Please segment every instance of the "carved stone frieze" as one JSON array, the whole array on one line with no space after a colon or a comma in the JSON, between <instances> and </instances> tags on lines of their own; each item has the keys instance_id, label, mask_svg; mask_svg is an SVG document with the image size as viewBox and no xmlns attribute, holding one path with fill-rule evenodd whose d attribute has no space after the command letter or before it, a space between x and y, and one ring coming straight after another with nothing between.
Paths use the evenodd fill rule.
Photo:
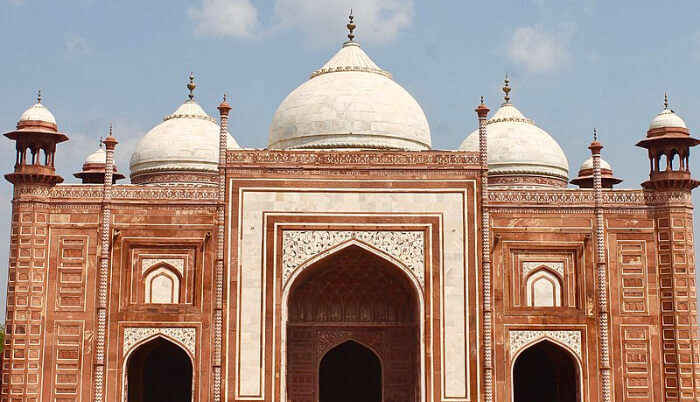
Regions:
<instances>
[{"instance_id":1,"label":"carved stone frieze","mask_svg":"<svg viewBox=\"0 0 700 402\"><path fill-rule=\"evenodd\" d=\"M553 270L563 276L564 276L564 264L560 262L523 262L522 271L523 277L525 277L533 270L541 266L545 266Z\"/></svg>"},{"instance_id":2,"label":"carved stone frieze","mask_svg":"<svg viewBox=\"0 0 700 402\"><path fill-rule=\"evenodd\" d=\"M357 240L375 247L400 261L406 266L423 287L425 266L424 253L424 231L353 231L319 230L284 230L283 235L282 250L282 262L283 270L282 274L283 284L286 284L288 280L296 269L309 259L322 253L333 247L349 240Z\"/></svg>"},{"instance_id":3,"label":"carved stone frieze","mask_svg":"<svg viewBox=\"0 0 700 402\"><path fill-rule=\"evenodd\" d=\"M126 355L131 349L136 344L155 335L160 335L175 340L185 347L194 357L196 353L196 328L172 327L130 327L124 329L123 350L123 355Z\"/></svg>"},{"instance_id":4,"label":"carved stone frieze","mask_svg":"<svg viewBox=\"0 0 700 402\"><path fill-rule=\"evenodd\" d=\"M581 331L575 330L509 330L510 348L510 355L515 356L520 350L538 340L548 338L565 345L574 352L579 359L582 359Z\"/></svg>"},{"instance_id":5,"label":"carved stone frieze","mask_svg":"<svg viewBox=\"0 0 700 402\"><path fill-rule=\"evenodd\" d=\"M274 164L287 168L289 164L333 167L358 165L366 167L374 165L386 167L391 165L418 167L422 165L439 166L452 166L464 168L460 165L472 165L473 169L479 167L479 155L475 152L449 152L445 151L417 152L373 152L369 151L347 152L301 151L287 150L283 151L263 150L229 150L227 154L227 164Z\"/></svg>"},{"instance_id":6,"label":"carved stone frieze","mask_svg":"<svg viewBox=\"0 0 700 402\"><path fill-rule=\"evenodd\" d=\"M489 194L489 203L517 203L551 205L558 207L572 205L594 205L595 197L593 190L569 189L552 190L548 189L532 189L524 190L492 188ZM655 192L640 190L611 190L602 192L602 203L608 205L627 205L642 206L670 202L690 202L690 192L681 191L665 192Z\"/></svg>"}]
</instances>

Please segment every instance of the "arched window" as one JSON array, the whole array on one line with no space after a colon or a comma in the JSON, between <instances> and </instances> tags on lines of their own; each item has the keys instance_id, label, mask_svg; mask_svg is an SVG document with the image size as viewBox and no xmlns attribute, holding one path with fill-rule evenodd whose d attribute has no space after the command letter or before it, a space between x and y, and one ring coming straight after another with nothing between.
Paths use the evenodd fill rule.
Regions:
<instances>
[{"instance_id":1,"label":"arched window","mask_svg":"<svg viewBox=\"0 0 700 402\"><path fill-rule=\"evenodd\" d=\"M537 270L528 276L526 283L526 300L528 306L537 307L556 307L561 306L561 283L559 278L547 269L543 267Z\"/></svg>"},{"instance_id":2,"label":"arched window","mask_svg":"<svg viewBox=\"0 0 700 402\"><path fill-rule=\"evenodd\" d=\"M162 265L148 271L144 279L145 285L145 295L144 302L148 304L175 304L179 303L180 295L180 278L175 270L166 265Z\"/></svg>"}]
</instances>

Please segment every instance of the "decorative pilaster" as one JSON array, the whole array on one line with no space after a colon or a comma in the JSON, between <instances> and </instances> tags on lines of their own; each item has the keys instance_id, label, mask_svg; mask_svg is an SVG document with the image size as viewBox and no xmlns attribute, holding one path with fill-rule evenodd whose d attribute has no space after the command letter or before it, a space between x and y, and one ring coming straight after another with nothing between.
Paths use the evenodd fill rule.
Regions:
<instances>
[{"instance_id":1,"label":"decorative pilaster","mask_svg":"<svg viewBox=\"0 0 700 402\"><path fill-rule=\"evenodd\" d=\"M609 342L609 321L607 267L606 259L604 227L604 219L602 205L602 176L600 164L600 152L603 147L597 140L597 135L594 129L594 140L589 147L592 153L593 163L594 208L596 221L595 228L596 254L598 305L599 360L601 401L610 402L611 398Z\"/></svg>"},{"instance_id":2,"label":"decorative pilaster","mask_svg":"<svg viewBox=\"0 0 700 402\"><path fill-rule=\"evenodd\" d=\"M111 125L109 135L103 142L106 148L106 162L104 178L104 186L102 206L102 226L100 248L100 262L98 276L97 324L95 344L94 392L94 402L100 402L104 401L105 387L105 345L107 326L106 320L108 303L108 283L111 236L111 196L113 180L114 156L114 150L118 142L112 135Z\"/></svg>"},{"instance_id":3,"label":"decorative pilaster","mask_svg":"<svg viewBox=\"0 0 700 402\"><path fill-rule=\"evenodd\" d=\"M483 357L484 377L483 389L485 402L493 402L493 363L492 359L493 347L492 308L491 279L490 252L490 221L488 207L488 162L487 135L486 126L489 109L483 102L482 96L480 105L474 110L478 113L479 125L479 147L481 170L481 206L482 220L481 225L482 259L482 292L483 298L482 302L483 318L483 347L484 353Z\"/></svg>"},{"instance_id":4,"label":"decorative pilaster","mask_svg":"<svg viewBox=\"0 0 700 402\"><path fill-rule=\"evenodd\" d=\"M231 109L224 94L223 102L218 106L220 117L219 152L219 164L217 218L215 290L214 335L214 348L213 371L214 375L213 388L213 401L217 402L221 401L222 362L222 328L223 306L223 292L224 250L225 206L225 198L226 176L225 171L227 140L227 127L228 115Z\"/></svg>"}]
</instances>

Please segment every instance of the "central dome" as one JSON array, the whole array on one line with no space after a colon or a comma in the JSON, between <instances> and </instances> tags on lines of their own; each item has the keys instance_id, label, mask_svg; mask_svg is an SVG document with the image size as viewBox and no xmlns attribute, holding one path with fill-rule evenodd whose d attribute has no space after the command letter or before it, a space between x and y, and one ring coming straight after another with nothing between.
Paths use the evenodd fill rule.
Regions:
<instances>
[{"instance_id":1,"label":"central dome","mask_svg":"<svg viewBox=\"0 0 700 402\"><path fill-rule=\"evenodd\" d=\"M375 149L428 150L431 146L430 129L424 112L415 99L403 88L391 79L391 75L377 66L355 41L347 41L337 54L320 69L314 72L309 79L289 94L280 105L275 113L270 128L269 149Z\"/></svg>"}]
</instances>

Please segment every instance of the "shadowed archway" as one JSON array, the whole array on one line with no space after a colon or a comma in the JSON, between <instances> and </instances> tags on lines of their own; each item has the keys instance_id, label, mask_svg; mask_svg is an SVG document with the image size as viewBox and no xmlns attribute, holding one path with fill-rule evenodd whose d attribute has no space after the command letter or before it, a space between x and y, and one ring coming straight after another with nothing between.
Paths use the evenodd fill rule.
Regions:
<instances>
[{"instance_id":1,"label":"shadowed archway","mask_svg":"<svg viewBox=\"0 0 700 402\"><path fill-rule=\"evenodd\" d=\"M419 296L407 274L392 262L360 246L350 245L308 266L291 284L288 300L286 384L286 399L319 402L364 401L416 401L420 399ZM338 356L345 356L345 360L359 359L346 367L341 367L342 363ZM351 399L341 399L349 392L358 393ZM349 388L342 381L357 384ZM365 378L356 381L352 378Z\"/></svg>"},{"instance_id":2,"label":"shadowed archway","mask_svg":"<svg viewBox=\"0 0 700 402\"><path fill-rule=\"evenodd\" d=\"M352 341L347 341L335 347L325 354L321 361L319 369L319 402L354 402L358 401L369 402L382 402L382 376L380 359L370 349Z\"/></svg>"},{"instance_id":3,"label":"shadowed archway","mask_svg":"<svg viewBox=\"0 0 700 402\"><path fill-rule=\"evenodd\" d=\"M514 402L580 402L580 383L578 366L574 357L571 353L552 342L544 340L529 347L518 356L513 369L513 390Z\"/></svg>"},{"instance_id":4,"label":"shadowed archway","mask_svg":"<svg viewBox=\"0 0 700 402\"><path fill-rule=\"evenodd\" d=\"M128 402L192 402L192 388L193 370L191 360L185 351L175 344L163 338L158 337L138 347L131 355L127 363L127 388Z\"/></svg>"}]
</instances>

